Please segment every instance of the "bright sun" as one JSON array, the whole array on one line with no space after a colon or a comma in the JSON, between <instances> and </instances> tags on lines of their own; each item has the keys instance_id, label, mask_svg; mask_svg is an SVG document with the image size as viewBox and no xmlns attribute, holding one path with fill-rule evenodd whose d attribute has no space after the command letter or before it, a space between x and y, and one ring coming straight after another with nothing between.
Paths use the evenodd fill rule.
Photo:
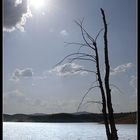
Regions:
<instances>
[{"instance_id":1,"label":"bright sun","mask_svg":"<svg viewBox=\"0 0 140 140\"><path fill-rule=\"evenodd\" d=\"M29 5L36 9L40 9L44 6L45 2L45 0L29 0Z\"/></svg>"}]
</instances>

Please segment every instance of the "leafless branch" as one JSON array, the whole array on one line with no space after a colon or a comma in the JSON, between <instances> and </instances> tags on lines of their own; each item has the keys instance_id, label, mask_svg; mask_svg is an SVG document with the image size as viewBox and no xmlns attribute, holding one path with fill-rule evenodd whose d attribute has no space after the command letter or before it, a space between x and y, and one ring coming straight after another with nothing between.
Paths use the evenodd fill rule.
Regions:
<instances>
[{"instance_id":1,"label":"leafless branch","mask_svg":"<svg viewBox=\"0 0 140 140\"><path fill-rule=\"evenodd\" d=\"M82 23L83 25L83 21L80 23L75 20L75 22L81 29L81 31L83 39L86 43L91 49L95 50L95 47L94 49L86 39L84 33L86 33L86 34L91 41L94 42L95 42L93 38L89 35L85 29L84 30Z\"/></svg>"},{"instance_id":2,"label":"leafless branch","mask_svg":"<svg viewBox=\"0 0 140 140\"><path fill-rule=\"evenodd\" d=\"M77 52L78 54L83 46L80 46Z\"/></svg>"},{"instance_id":3,"label":"leafless branch","mask_svg":"<svg viewBox=\"0 0 140 140\"><path fill-rule=\"evenodd\" d=\"M88 101L85 103L83 104L91 103L102 104L102 102L100 101Z\"/></svg>"},{"instance_id":4,"label":"leafless branch","mask_svg":"<svg viewBox=\"0 0 140 140\"><path fill-rule=\"evenodd\" d=\"M90 72L93 73L97 74L97 72L90 70L82 68L78 68L80 69L75 70L75 72L82 71Z\"/></svg>"},{"instance_id":5,"label":"leafless branch","mask_svg":"<svg viewBox=\"0 0 140 140\"><path fill-rule=\"evenodd\" d=\"M53 67L55 67L59 65L69 57L72 56L77 55L81 55L90 56L91 58L91 55L84 53L72 53L70 54L65 57L59 62Z\"/></svg>"},{"instance_id":6,"label":"leafless branch","mask_svg":"<svg viewBox=\"0 0 140 140\"><path fill-rule=\"evenodd\" d=\"M93 86L95 87L90 87L86 93L84 95L79 105L78 104L77 113L79 111L80 107L82 104L85 98L91 90L97 87L100 87L98 86Z\"/></svg>"},{"instance_id":7,"label":"leafless branch","mask_svg":"<svg viewBox=\"0 0 140 140\"><path fill-rule=\"evenodd\" d=\"M124 94L125 93L121 91L119 87L113 84L110 84L110 86L112 86L116 88L120 93Z\"/></svg>"},{"instance_id":8,"label":"leafless branch","mask_svg":"<svg viewBox=\"0 0 140 140\"><path fill-rule=\"evenodd\" d=\"M72 45L77 45L80 46L78 45L83 46L87 46L87 44L76 42L64 42L65 44L65 46Z\"/></svg>"},{"instance_id":9,"label":"leafless branch","mask_svg":"<svg viewBox=\"0 0 140 140\"><path fill-rule=\"evenodd\" d=\"M99 81L97 79L93 82L92 82L90 87L91 87L95 84L93 83L96 83ZM96 76L97 78L97 75Z\"/></svg>"},{"instance_id":10,"label":"leafless branch","mask_svg":"<svg viewBox=\"0 0 140 140\"><path fill-rule=\"evenodd\" d=\"M104 29L103 27L98 33L95 39L95 43L97 39L100 34Z\"/></svg>"},{"instance_id":11,"label":"leafless branch","mask_svg":"<svg viewBox=\"0 0 140 140\"><path fill-rule=\"evenodd\" d=\"M91 47L89 47L89 45L88 44L80 43L79 42L63 42L67 44L65 46L68 46L68 45L75 45L79 47L79 49L78 49L78 54L81 48L83 47L88 47L88 48L91 48ZM90 45L93 45L93 43L89 43ZM80 47L79 46L80 46Z\"/></svg>"},{"instance_id":12,"label":"leafless branch","mask_svg":"<svg viewBox=\"0 0 140 140\"><path fill-rule=\"evenodd\" d=\"M83 104L83 106L89 103L93 103L97 104L97 106L100 112L101 112L101 110L98 105L101 105L103 103L100 101L87 101L87 102Z\"/></svg>"},{"instance_id":13,"label":"leafless branch","mask_svg":"<svg viewBox=\"0 0 140 140\"><path fill-rule=\"evenodd\" d=\"M78 56L74 58L88 57L93 59L96 60L95 56L91 55L85 53L85 54ZM79 55L79 53L77 54Z\"/></svg>"},{"instance_id":14,"label":"leafless branch","mask_svg":"<svg viewBox=\"0 0 140 140\"><path fill-rule=\"evenodd\" d=\"M94 42L94 38L90 35L89 34L83 27L84 17L81 21L80 19L78 23L81 25L81 26L83 30L87 36L90 41L93 42Z\"/></svg>"},{"instance_id":15,"label":"leafless branch","mask_svg":"<svg viewBox=\"0 0 140 140\"><path fill-rule=\"evenodd\" d=\"M81 68L78 70L83 71L89 72L97 74L97 72L91 70L83 69L85 68Z\"/></svg>"},{"instance_id":16,"label":"leafless branch","mask_svg":"<svg viewBox=\"0 0 140 140\"><path fill-rule=\"evenodd\" d=\"M68 59L71 61L69 61L70 63L74 61L75 60L86 60L94 62L97 62L95 60L86 58L74 57L76 58L72 58Z\"/></svg>"},{"instance_id":17,"label":"leafless branch","mask_svg":"<svg viewBox=\"0 0 140 140\"><path fill-rule=\"evenodd\" d=\"M99 106L101 104L97 104L97 106L100 112L102 112L102 111Z\"/></svg>"}]
</instances>

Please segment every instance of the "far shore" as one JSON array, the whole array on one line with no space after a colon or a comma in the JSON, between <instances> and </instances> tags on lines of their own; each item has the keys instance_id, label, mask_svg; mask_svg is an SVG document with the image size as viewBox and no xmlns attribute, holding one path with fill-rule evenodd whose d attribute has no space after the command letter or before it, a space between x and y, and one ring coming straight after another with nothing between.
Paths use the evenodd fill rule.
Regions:
<instances>
[{"instance_id":1,"label":"far shore","mask_svg":"<svg viewBox=\"0 0 140 140\"><path fill-rule=\"evenodd\" d=\"M83 112L79 113L81 112L77 113L66 113L48 114L41 114L37 113L33 114L15 114L11 115L7 114L3 114L3 122L31 122L54 123L98 123L103 124L103 115L101 114L93 113ZM115 113L114 115L116 124L137 124L137 112L131 112L127 113Z\"/></svg>"}]
</instances>

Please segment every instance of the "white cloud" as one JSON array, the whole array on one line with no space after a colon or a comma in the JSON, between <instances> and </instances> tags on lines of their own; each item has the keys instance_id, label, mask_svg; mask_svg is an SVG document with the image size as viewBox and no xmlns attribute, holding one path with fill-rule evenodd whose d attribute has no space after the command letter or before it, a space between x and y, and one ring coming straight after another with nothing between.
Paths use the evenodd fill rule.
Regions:
<instances>
[{"instance_id":1,"label":"white cloud","mask_svg":"<svg viewBox=\"0 0 140 140\"><path fill-rule=\"evenodd\" d=\"M48 72L46 71L45 71L41 74L43 75L35 76L34 74L33 79L36 80L44 80L48 78L47 76Z\"/></svg>"},{"instance_id":2,"label":"white cloud","mask_svg":"<svg viewBox=\"0 0 140 140\"><path fill-rule=\"evenodd\" d=\"M34 80L43 80L47 79L47 73L45 72L42 73L42 75L35 75L32 69L32 68L18 69L18 68L12 73L12 77L11 75L10 80L17 82L18 81L22 79L23 78L32 78ZM36 84L32 83L32 87L33 86Z\"/></svg>"},{"instance_id":3,"label":"white cloud","mask_svg":"<svg viewBox=\"0 0 140 140\"><path fill-rule=\"evenodd\" d=\"M111 73L109 74L113 75L116 75L122 72L126 72L127 70L133 66L132 63L128 63L120 65L113 69L111 69Z\"/></svg>"},{"instance_id":4,"label":"white cloud","mask_svg":"<svg viewBox=\"0 0 140 140\"><path fill-rule=\"evenodd\" d=\"M84 67L74 63L65 63L67 64L60 65L49 71L51 73L55 73L60 76L64 76L69 75L79 74L82 75L87 74L87 72L82 70L83 68Z\"/></svg>"},{"instance_id":5,"label":"white cloud","mask_svg":"<svg viewBox=\"0 0 140 140\"><path fill-rule=\"evenodd\" d=\"M16 30L14 29L19 29L20 31L24 31L24 26L26 22L26 19L30 17L31 17L31 11L29 9L28 5L28 1L26 0L4 0L4 4L3 2L4 8L3 7L4 11L4 23L3 21L4 25L3 23L4 27L4 31L10 32Z\"/></svg>"},{"instance_id":6,"label":"white cloud","mask_svg":"<svg viewBox=\"0 0 140 140\"><path fill-rule=\"evenodd\" d=\"M68 34L69 33L65 30L63 30L59 33L63 36L67 36Z\"/></svg>"},{"instance_id":7,"label":"white cloud","mask_svg":"<svg viewBox=\"0 0 140 140\"><path fill-rule=\"evenodd\" d=\"M27 68L25 69L20 71L21 73L20 72L21 76L26 77L32 77L33 76L33 72L31 68Z\"/></svg>"},{"instance_id":8,"label":"white cloud","mask_svg":"<svg viewBox=\"0 0 140 140\"><path fill-rule=\"evenodd\" d=\"M21 79L19 78L28 78L33 76L33 74L34 74L32 69L30 68L25 68L27 69L19 70L21 69L16 69L14 73L12 75L11 80L18 81Z\"/></svg>"}]
</instances>

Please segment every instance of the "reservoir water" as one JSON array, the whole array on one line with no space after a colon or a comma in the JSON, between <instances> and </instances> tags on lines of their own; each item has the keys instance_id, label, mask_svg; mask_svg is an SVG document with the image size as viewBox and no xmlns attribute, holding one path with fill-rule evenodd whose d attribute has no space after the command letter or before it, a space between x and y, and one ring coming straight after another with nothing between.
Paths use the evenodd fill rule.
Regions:
<instances>
[{"instance_id":1,"label":"reservoir water","mask_svg":"<svg viewBox=\"0 0 140 140\"><path fill-rule=\"evenodd\" d=\"M93 123L34 123L26 122L28 123L22 122L4 122L3 125L3 140L107 140L105 132L105 128L103 124ZM120 140L137 140L137 125L133 124L122 124L116 126L118 131L119 139Z\"/></svg>"}]
</instances>

